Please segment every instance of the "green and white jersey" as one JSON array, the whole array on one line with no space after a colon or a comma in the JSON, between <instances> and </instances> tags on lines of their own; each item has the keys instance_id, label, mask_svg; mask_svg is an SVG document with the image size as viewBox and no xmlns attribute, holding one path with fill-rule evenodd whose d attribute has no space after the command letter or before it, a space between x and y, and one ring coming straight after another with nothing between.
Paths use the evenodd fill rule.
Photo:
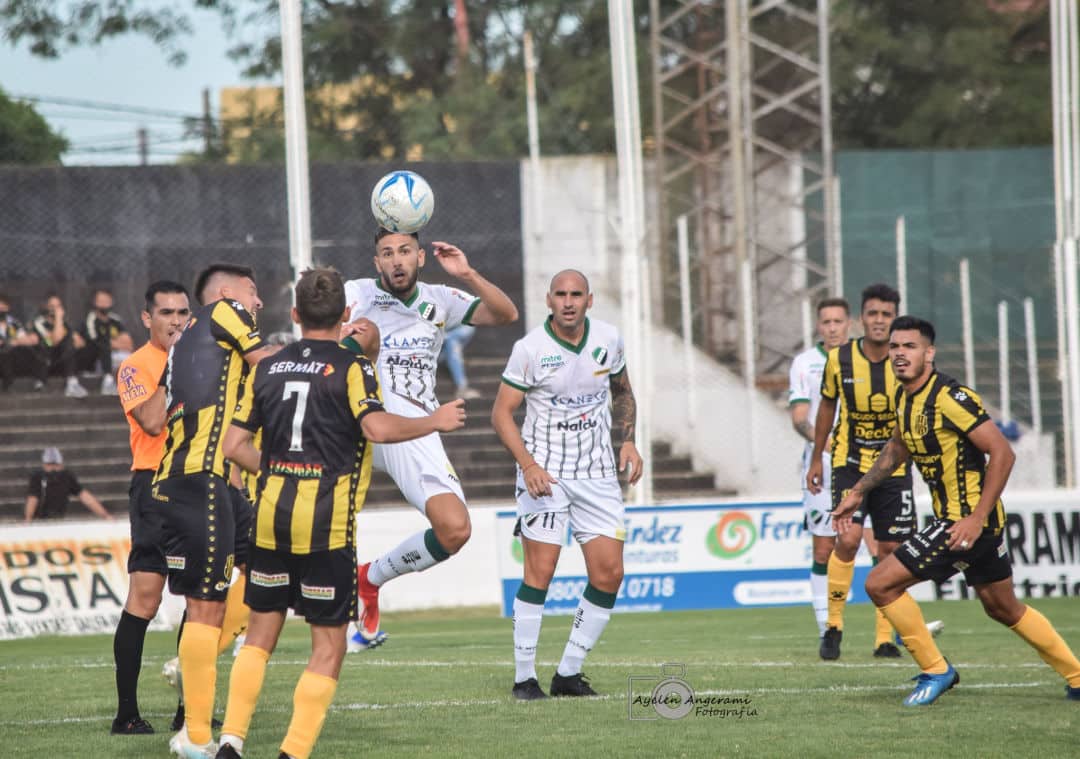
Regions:
<instances>
[{"instance_id":1,"label":"green and white jersey","mask_svg":"<svg viewBox=\"0 0 1080 759\"><path fill-rule=\"evenodd\" d=\"M579 344L573 345L557 337L552 330L549 318L542 327L536 328L516 342L502 378L503 382L526 393L526 413L522 435L526 448L540 466L557 479L590 479L617 476L617 467L611 442L610 378L625 370L624 344L616 328L604 322L586 319L584 334Z\"/></svg>"},{"instance_id":2,"label":"green and white jersey","mask_svg":"<svg viewBox=\"0 0 1080 759\"><path fill-rule=\"evenodd\" d=\"M410 399L430 412L439 407L435 392L437 360L447 330L468 322L480 302L478 298L456 288L419 282L412 296L404 301L384 289L377 278L354 279L345 283L346 302L351 305L350 321L364 316L372 321L380 330L381 346L376 365L383 394L392 393Z\"/></svg>"}]
</instances>

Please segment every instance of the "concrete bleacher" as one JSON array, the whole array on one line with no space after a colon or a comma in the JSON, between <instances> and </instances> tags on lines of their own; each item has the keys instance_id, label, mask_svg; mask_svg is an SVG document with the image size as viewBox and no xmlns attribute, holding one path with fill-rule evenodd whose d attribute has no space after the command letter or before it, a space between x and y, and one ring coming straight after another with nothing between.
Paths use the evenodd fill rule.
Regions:
<instances>
[{"instance_id":1,"label":"concrete bleacher","mask_svg":"<svg viewBox=\"0 0 1080 759\"><path fill-rule=\"evenodd\" d=\"M126 514L130 459L127 427L117 397L94 395L82 400L63 397L61 381L54 377L44 392L27 392L29 386L20 380L11 392L0 394L0 520L8 521L22 519L29 473L40 466L41 450L49 445L61 448L66 465L113 513ZM505 360L491 358L469 359L470 379L484 397L468 402L468 422L464 430L443 437L447 452L462 481L470 503L513 503L514 463L490 426L489 416ZM689 457L674 455L670 444L658 441L653 447L654 491L657 499L696 498L731 494L716 490L713 474L693 471ZM382 508L406 505L395 485L384 473L375 472L364 508ZM450 398L454 386L447 375L439 373L440 396L444 401ZM87 517L87 511L73 499L68 516ZM96 389L98 383L84 382L87 389Z\"/></svg>"}]
</instances>

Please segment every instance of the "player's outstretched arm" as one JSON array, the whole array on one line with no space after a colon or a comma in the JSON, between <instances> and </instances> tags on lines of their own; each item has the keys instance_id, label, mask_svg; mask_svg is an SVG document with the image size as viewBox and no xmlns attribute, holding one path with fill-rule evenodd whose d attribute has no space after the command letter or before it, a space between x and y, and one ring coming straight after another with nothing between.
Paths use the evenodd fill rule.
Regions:
<instances>
[{"instance_id":1,"label":"player's outstretched arm","mask_svg":"<svg viewBox=\"0 0 1080 759\"><path fill-rule=\"evenodd\" d=\"M878 456L868 472L862 476L832 511L834 521L849 519L851 514L857 509L867 494L891 476L898 467L910 459L910 453L897 426L893 431L893 435Z\"/></svg>"},{"instance_id":2,"label":"player's outstretched arm","mask_svg":"<svg viewBox=\"0 0 1080 759\"><path fill-rule=\"evenodd\" d=\"M816 495L822 491L823 474L822 455L825 450L827 441L832 430L837 401L833 398L828 398L823 396L820 401L814 425L813 441L814 447L808 467L806 485L808 490Z\"/></svg>"},{"instance_id":3,"label":"player's outstretched arm","mask_svg":"<svg viewBox=\"0 0 1080 759\"><path fill-rule=\"evenodd\" d=\"M949 549L956 550L973 544L982 532L983 524L988 515L995 507L1008 480L1015 461L1015 455L1008 441L997 426L988 419L967 433L968 439L984 454L988 456L979 502L969 515L958 521L949 528Z\"/></svg>"},{"instance_id":4,"label":"player's outstretched arm","mask_svg":"<svg viewBox=\"0 0 1080 759\"><path fill-rule=\"evenodd\" d=\"M539 465L528 451L518 428L513 418L513 414L525 398L524 392L505 383L501 383L494 402L491 417L491 423L500 440L514 458L521 470L526 487L530 495L534 498L551 495L551 484L558 481Z\"/></svg>"},{"instance_id":5,"label":"player's outstretched arm","mask_svg":"<svg viewBox=\"0 0 1080 759\"><path fill-rule=\"evenodd\" d=\"M481 301L470 319L470 323L475 326L492 326L513 323L518 319L518 310L510 298L498 287L489 281L470 266L464 253L455 245L441 241L432 241L433 254L447 273L461 280Z\"/></svg>"},{"instance_id":6,"label":"player's outstretched arm","mask_svg":"<svg viewBox=\"0 0 1080 759\"><path fill-rule=\"evenodd\" d=\"M612 428L621 440L619 459L619 471L625 471L629 466L629 483L636 484L643 474L643 460L636 447L635 439L636 427L636 401L630 383L628 371L625 369L618 374L611 377L610 382L612 397Z\"/></svg>"},{"instance_id":7,"label":"player's outstretched arm","mask_svg":"<svg viewBox=\"0 0 1080 759\"><path fill-rule=\"evenodd\" d=\"M402 442L425 436L434 432L451 432L463 427L466 419L465 402L460 398L441 406L429 416L416 418L405 417L383 411L370 412L362 418L361 423L365 438L374 443L391 443Z\"/></svg>"},{"instance_id":8,"label":"player's outstretched arm","mask_svg":"<svg viewBox=\"0 0 1080 759\"><path fill-rule=\"evenodd\" d=\"M261 455L258 449L253 444L254 433L232 423L229 428L224 439L222 449L225 457L236 463L245 470L252 473L257 473L260 469Z\"/></svg>"}]
</instances>

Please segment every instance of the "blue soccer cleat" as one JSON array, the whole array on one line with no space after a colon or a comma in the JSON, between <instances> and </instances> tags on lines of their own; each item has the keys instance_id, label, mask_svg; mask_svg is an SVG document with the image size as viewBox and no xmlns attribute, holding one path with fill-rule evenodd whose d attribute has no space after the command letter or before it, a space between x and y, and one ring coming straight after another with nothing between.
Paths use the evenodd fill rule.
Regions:
<instances>
[{"instance_id":1,"label":"blue soccer cleat","mask_svg":"<svg viewBox=\"0 0 1080 759\"><path fill-rule=\"evenodd\" d=\"M376 632L374 637L370 638L366 635L363 629L358 626L354 627L350 625L352 631L347 640L347 653L356 653L372 649L377 647L384 643L389 637L385 631L379 630Z\"/></svg>"},{"instance_id":2,"label":"blue soccer cleat","mask_svg":"<svg viewBox=\"0 0 1080 759\"><path fill-rule=\"evenodd\" d=\"M950 663L946 672L942 674L920 673L915 679L916 685L912 692L903 702L905 706L917 706L930 705L935 701L946 691L950 689L960 681L959 674Z\"/></svg>"},{"instance_id":3,"label":"blue soccer cleat","mask_svg":"<svg viewBox=\"0 0 1080 759\"><path fill-rule=\"evenodd\" d=\"M1066 699L1069 700L1080 701L1080 687L1072 687L1066 684L1065 689L1066 695Z\"/></svg>"}]
</instances>

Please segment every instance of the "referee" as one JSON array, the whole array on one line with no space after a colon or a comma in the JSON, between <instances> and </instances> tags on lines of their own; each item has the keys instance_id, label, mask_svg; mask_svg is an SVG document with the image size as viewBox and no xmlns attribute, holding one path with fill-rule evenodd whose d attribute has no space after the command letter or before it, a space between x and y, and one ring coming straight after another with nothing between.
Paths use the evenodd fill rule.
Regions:
<instances>
[{"instance_id":1,"label":"referee","mask_svg":"<svg viewBox=\"0 0 1080 759\"><path fill-rule=\"evenodd\" d=\"M165 443L165 391L158 383L165 369L169 347L188 321L190 314L188 295L183 285L163 280L151 284L146 292L142 322L149 330L149 341L123 361L117 375L119 396L130 430L131 465L132 475L129 496L131 547L128 560L129 586L128 594L113 641L118 707L110 732L123 735L154 733L152 726L140 716L137 697L137 685L146 630L161 602L167 569L162 543L160 513L150 496L150 484L162 457Z\"/></svg>"}]
</instances>

